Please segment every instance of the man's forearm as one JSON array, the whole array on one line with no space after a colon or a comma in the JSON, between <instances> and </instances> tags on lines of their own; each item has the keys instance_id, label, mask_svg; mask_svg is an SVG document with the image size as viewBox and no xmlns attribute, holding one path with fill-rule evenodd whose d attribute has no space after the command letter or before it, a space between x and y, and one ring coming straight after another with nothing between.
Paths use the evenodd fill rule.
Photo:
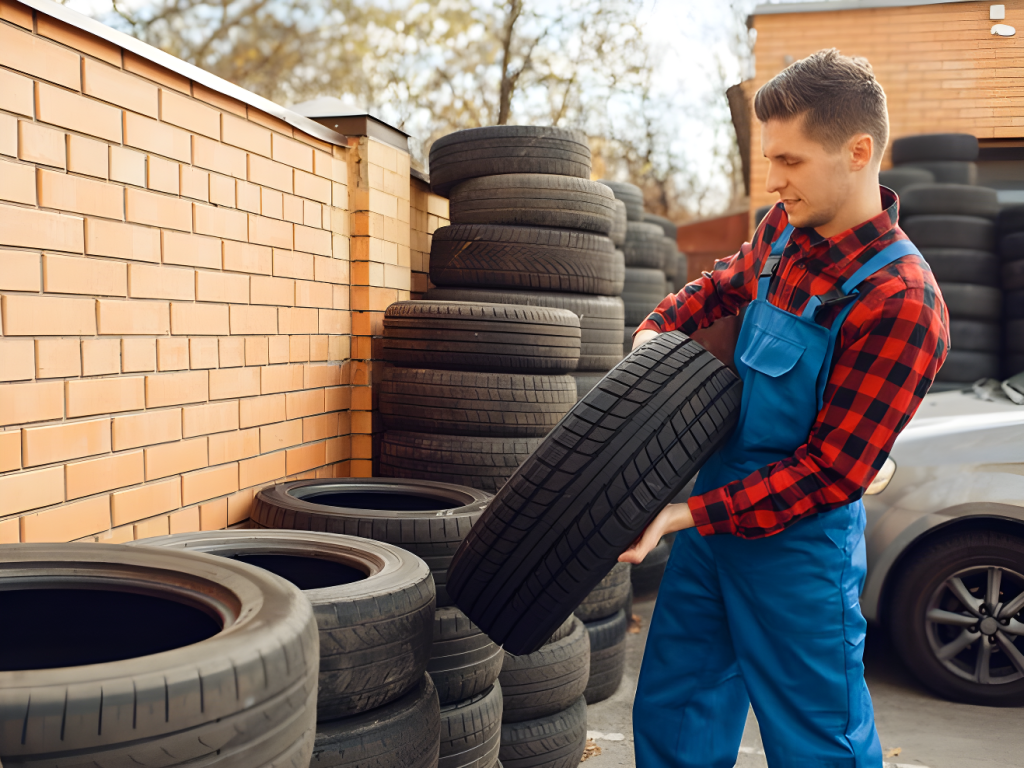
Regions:
<instances>
[{"instance_id":1,"label":"man's forearm","mask_svg":"<svg viewBox=\"0 0 1024 768\"><path fill-rule=\"evenodd\" d=\"M643 345L643 344L659 335L659 331L649 330L650 329L638 331L633 338L632 350L634 350Z\"/></svg>"}]
</instances>

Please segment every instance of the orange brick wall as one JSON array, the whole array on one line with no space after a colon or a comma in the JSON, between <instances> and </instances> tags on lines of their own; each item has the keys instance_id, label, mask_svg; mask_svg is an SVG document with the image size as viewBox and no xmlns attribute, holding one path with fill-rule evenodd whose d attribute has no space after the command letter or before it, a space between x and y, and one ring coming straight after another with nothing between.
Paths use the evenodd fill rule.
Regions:
<instances>
[{"instance_id":1,"label":"orange brick wall","mask_svg":"<svg viewBox=\"0 0 1024 768\"><path fill-rule=\"evenodd\" d=\"M219 528L246 520L255 490L285 478L369 475L370 406L360 394L372 357L369 341L385 304L410 292L410 187L408 155L364 139L336 147L113 45L8 0L0 2L0 542L84 540L120 541L171 532Z\"/></svg>"},{"instance_id":2,"label":"orange brick wall","mask_svg":"<svg viewBox=\"0 0 1024 768\"><path fill-rule=\"evenodd\" d=\"M756 16L756 74L751 93L788 65L786 58L800 59L822 48L835 47L845 54L867 57L887 95L892 138L919 133L944 132L972 133L982 140L1024 139L1024 0L1007 0L1005 22L1018 28L1017 36L1006 38L990 35L989 2L966 2L921 6ZM765 192L767 167L761 151L759 125L755 118L752 133L751 211L778 198Z\"/></svg>"}]
</instances>

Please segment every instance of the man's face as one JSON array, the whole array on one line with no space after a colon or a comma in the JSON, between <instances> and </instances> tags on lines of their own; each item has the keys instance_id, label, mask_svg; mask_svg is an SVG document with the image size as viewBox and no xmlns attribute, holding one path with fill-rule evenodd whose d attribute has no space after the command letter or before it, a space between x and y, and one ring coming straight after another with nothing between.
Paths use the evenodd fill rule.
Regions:
<instances>
[{"instance_id":1,"label":"man's face","mask_svg":"<svg viewBox=\"0 0 1024 768\"><path fill-rule=\"evenodd\" d=\"M762 124L762 150L770 165L765 189L770 193L778 194L785 207L791 223L796 227L817 228L831 222L850 195L854 180L850 152L846 146L832 152L815 140L808 137L803 129L804 115L787 120L770 120Z\"/></svg>"}]
</instances>

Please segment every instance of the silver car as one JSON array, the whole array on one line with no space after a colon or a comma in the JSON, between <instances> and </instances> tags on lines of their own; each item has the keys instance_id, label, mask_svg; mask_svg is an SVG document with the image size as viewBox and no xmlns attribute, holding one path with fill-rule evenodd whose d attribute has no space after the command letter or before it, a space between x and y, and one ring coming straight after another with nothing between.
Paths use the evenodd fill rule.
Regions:
<instances>
[{"instance_id":1,"label":"silver car","mask_svg":"<svg viewBox=\"0 0 1024 768\"><path fill-rule=\"evenodd\" d=\"M994 382L973 390L929 394L906 429L900 434L884 467L864 497L867 514L866 540L869 569L861 601L866 619L885 625L907 667L929 688L944 697L973 704L1024 705L1024 405L1016 405Z\"/></svg>"}]
</instances>

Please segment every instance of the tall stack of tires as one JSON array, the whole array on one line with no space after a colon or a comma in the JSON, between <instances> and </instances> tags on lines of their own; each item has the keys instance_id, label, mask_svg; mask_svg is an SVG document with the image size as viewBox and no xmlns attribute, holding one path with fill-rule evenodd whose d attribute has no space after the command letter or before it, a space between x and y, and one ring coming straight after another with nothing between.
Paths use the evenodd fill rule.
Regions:
<instances>
[{"instance_id":1,"label":"tall stack of tires","mask_svg":"<svg viewBox=\"0 0 1024 768\"><path fill-rule=\"evenodd\" d=\"M1000 213L997 226L999 255L1001 259L1001 284L1004 291L1004 352L1002 364L1002 376L1007 378L1024 371L1024 206L1016 205L1004 208Z\"/></svg>"},{"instance_id":2,"label":"tall stack of tires","mask_svg":"<svg viewBox=\"0 0 1024 768\"><path fill-rule=\"evenodd\" d=\"M449 197L450 225L433 232L430 273L433 286L422 298L435 301L465 301L519 305L572 311L579 319L581 349L577 367L569 372L586 391L621 359L623 257L611 239L624 237L624 212L606 186L590 180L591 158L586 136L582 132L548 127L494 126L451 133L433 144L429 155L432 191Z\"/></svg>"},{"instance_id":3,"label":"tall stack of tires","mask_svg":"<svg viewBox=\"0 0 1024 768\"><path fill-rule=\"evenodd\" d=\"M681 289L686 284L688 268L686 255L679 251L677 240L677 226L667 218L645 212L644 217L645 222L656 224L661 227L664 233L663 247L665 251L664 269L667 279L666 287L668 293L674 293Z\"/></svg>"},{"instance_id":4,"label":"tall stack of tires","mask_svg":"<svg viewBox=\"0 0 1024 768\"><path fill-rule=\"evenodd\" d=\"M608 574L591 592L574 612L575 616L583 622L590 640L590 675L584 695L589 705L608 698L615 693L621 682L625 665L626 649L625 642L629 619L632 612L631 566L627 563L617 563Z\"/></svg>"}]
</instances>

